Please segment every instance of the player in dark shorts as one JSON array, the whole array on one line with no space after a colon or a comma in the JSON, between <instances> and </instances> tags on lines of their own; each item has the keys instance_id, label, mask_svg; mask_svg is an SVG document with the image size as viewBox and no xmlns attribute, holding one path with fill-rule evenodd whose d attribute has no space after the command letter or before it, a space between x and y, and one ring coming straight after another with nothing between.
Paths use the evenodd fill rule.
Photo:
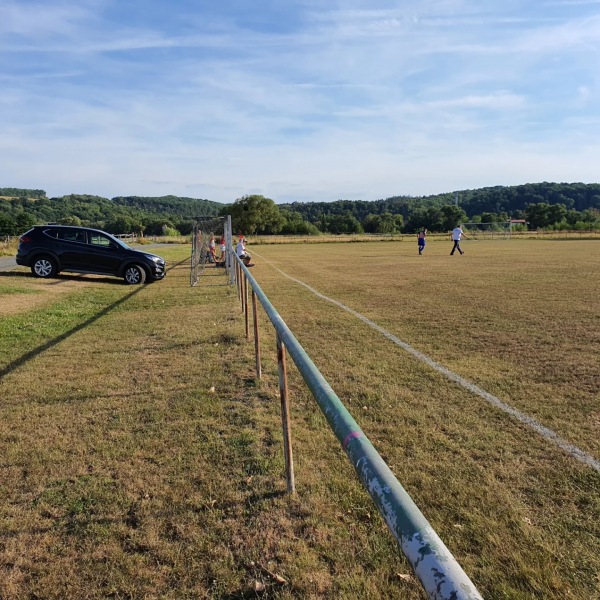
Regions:
<instances>
[{"instance_id":1,"label":"player in dark shorts","mask_svg":"<svg viewBox=\"0 0 600 600\"><path fill-rule=\"evenodd\" d=\"M419 255L422 255L424 248L425 250L426 240L427 231L426 229L422 229L417 235L418 239L418 251Z\"/></svg>"}]
</instances>

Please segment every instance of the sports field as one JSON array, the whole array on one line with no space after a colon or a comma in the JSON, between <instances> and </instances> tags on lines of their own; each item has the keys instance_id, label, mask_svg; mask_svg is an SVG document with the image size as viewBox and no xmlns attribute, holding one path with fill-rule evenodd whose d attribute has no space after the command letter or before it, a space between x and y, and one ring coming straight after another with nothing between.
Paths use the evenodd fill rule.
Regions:
<instances>
[{"instance_id":1,"label":"sports field","mask_svg":"<svg viewBox=\"0 0 600 600\"><path fill-rule=\"evenodd\" d=\"M236 292L217 269L208 268L198 287L189 288L189 245L165 249L170 268L166 281L134 289L104 278L63 276L51 282L32 279L24 269L0 276L0 451L3 457L0 484L0 598L252 598L258 593L266 598L424 598L420 587L295 370L289 366L297 497L285 496L274 335L261 313L264 380L254 381L253 340L246 340ZM592 598L600 596L600 314L600 244L596 241L465 241L465 255L449 257L450 242L432 241L420 257L415 242L273 245L251 245L254 276L305 349L485 598Z\"/></svg>"},{"instance_id":2,"label":"sports field","mask_svg":"<svg viewBox=\"0 0 600 600\"><path fill-rule=\"evenodd\" d=\"M398 477L444 539L465 550L496 582L496 598L511 576L500 572L510 564L525 572L539 568L541 580L529 590L530 597L578 597L575 582L587 581L593 596L599 594L600 511L600 247L597 242L561 241L545 242L504 240L492 242L463 241L464 255L449 256L450 242L431 243L420 257L415 243L348 244L341 247L256 247L254 254L263 264L253 273L287 322L364 429L382 452ZM437 363L488 393L484 396L439 372L428 361ZM372 325L380 327L426 357L409 353Z\"/></svg>"},{"instance_id":3,"label":"sports field","mask_svg":"<svg viewBox=\"0 0 600 600\"><path fill-rule=\"evenodd\" d=\"M398 354L401 370L428 366L398 350L393 344L348 313L316 296L306 286L352 309L439 363L550 427L570 441L600 458L600 408L597 395L600 389L600 246L595 242L560 241L550 242L507 241L486 242L461 242L465 255L448 256L452 243L430 243L422 257L417 255L416 244L351 244L340 247L257 247L254 253L264 264L257 275L258 281L302 341L314 353L313 344L341 355L363 351L367 356L380 350L386 363ZM319 309L335 314L346 323L340 329L352 331L356 337L351 347L331 345L322 336L308 335L311 314L319 315ZM445 380L442 393L449 393ZM292 297L292 307L285 300Z\"/></svg>"}]
</instances>

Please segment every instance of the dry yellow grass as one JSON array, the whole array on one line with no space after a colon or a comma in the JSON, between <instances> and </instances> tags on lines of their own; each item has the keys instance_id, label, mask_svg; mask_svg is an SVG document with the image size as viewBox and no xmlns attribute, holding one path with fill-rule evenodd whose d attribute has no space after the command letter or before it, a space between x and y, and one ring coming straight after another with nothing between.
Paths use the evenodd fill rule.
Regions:
<instances>
[{"instance_id":1,"label":"dry yellow grass","mask_svg":"<svg viewBox=\"0 0 600 600\"><path fill-rule=\"evenodd\" d=\"M406 570L383 524L372 516L356 520L314 481L318 493L289 498L285 494L275 359L266 357L264 382L255 383L236 295L216 269L208 269L199 287L190 289L188 267L182 261L190 247L164 250L174 266L165 281L133 289L111 279L82 278L72 292L50 301L50 287L65 285L66 278L36 283L49 303L6 317L0 330L1 365L0 450L4 458L0 482L0 597L89 598L251 598L256 580L267 586L263 597L380 597L406 588L410 597L420 597L420 585L397 578L395 568ZM12 288L34 281L24 269L22 275L0 276L0 290L7 280ZM358 505L369 507L347 465L342 463ZM280 574L289 582L281 587L261 567ZM315 477L309 464L298 471L306 474L308 486ZM325 453L341 458L334 444Z\"/></svg>"},{"instance_id":2,"label":"dry yellow grass","mask_svg":"<svg viewBox=\"0 0 600 600\"><path fill-rule=\"evenodd\" d=\"M382 242L397 242L410 243L415 241L417 233L396 233L392 234L342 234L336 235L332 234L308 235L255 235L249 240L252 245L310 244ZM545 230L515 231L511 233L505 229L498 231L478 231L471 229L468 234L473 239L484 241L494 241L505 240L510 237L514 240L532 239L539 240L587 240L600 238L600 230L578 230L556 231ZM446 242L449 238L449 232L429 232L428 241L442 241Z\"/></svg>"},{"instance_id":3,"label":"dry yellow grass","mask_svg":"<svg viewBox=\"0 0 600 600\"><path fill-rule=\"evenodd\" d=\"M172 268L166 281L137 289L84 277L63 295L50 290L68 283L36 282L37 294L19 294L24 302L42 296L46 301L4 318L0 331L0 452L3 457L0 485L0 598L251 598L256 580L266 584L265 598L423 598L419 583L402 578L408 567L294 368L289 369L297 498L285 496L273 332L261 313L264 380L254 381L252 341L246 341L236 292L210 267L198 288L191 288L185 259L190 247L164 250ZM600 592L600 476L515 420L436 373L354 317L280 274L273 265L372 319L402 339L547 425L598 458L598 310L598 247L592 242L512 242L465 243L466 256L448 257L448 243L431 243L422 258L409 243L250 247L258 263L251 272L485 598L594 598ZM13 275L0 276L0 287L25 290L35 279ZM288 584L279 586L259 565L283 576Z\"/></svg>"},{"instance_id":4,"label":"dry yellow grass","mask_svg":"<svg viewBox=\"0 0 600 600\"><path fill-rule=\"evenodd\" d=\"M560 433L599 457L600 453L599 405L600 317L597 299L600 295L600 246L595 242L531 242L514 240L510 242L467 242L465 256L448 256L450 244L432 243L421 258L415 248L400 244L346 245L339 247L301 247L299 251L284 247L260 247L257 252L287 273L363 314L405 341L494 394L500 395L518 409L537 418L558 422ZM309 292L265 265L258 265L258 276L277 306L283 306L292 289L293 304L304 320L306 304L296 302L300 293L311 306L324 304ZM379 344L389 349L391 344L380 337Z\"/></svg>"},{"instance_id":5,"label":"dry yellow grass","mask_svg":"<svg viewBox=\"0 0 600 600\"><path fill-rule=\"evenodd\" d=\"M5 237L4 239L0 239L0 256L14 256L16 253L18 244L18 240L16 238L12 238L11 241L7 241Z\"/></svg>"},{"instance_id":6,"label":"dry yellow grass","mask_svg":"<svg viewBox=\"0 0 600 600\"><path fill-rule=\"evenodd\" d=\"M598 310L600 247L594 241L513 242L465 242L466 255L449 257L449 243L430 243L424 256L417 256L416 244L349 244L337 246L262 246L253 248L258 263L253 272L288 324L391 465L451 549L458 552L459 560L488 597L529 597L584 598L599 595L600 543L600 476L530 429L432 370L351 315L280 274L273 266L362 314L417 349L545 425L598 460L600 456L600 314Z\"/></svg>"}]
</instances>

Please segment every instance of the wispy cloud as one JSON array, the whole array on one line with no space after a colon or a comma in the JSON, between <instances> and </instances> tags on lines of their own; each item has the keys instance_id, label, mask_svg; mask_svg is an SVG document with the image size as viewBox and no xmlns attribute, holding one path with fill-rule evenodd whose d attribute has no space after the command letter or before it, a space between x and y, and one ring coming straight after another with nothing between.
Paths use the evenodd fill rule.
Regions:
<instances>
[{"instance_id":1,"label":"wispy cloud","mask_svg":"<svg viewBox=\"0 0 600 600\"><path fill-rule=\"evenodd\" d=\"M228 1L195 4L182 1L168 5L150 0L136 14L137 6L105 0L29 2L0 0L0 81L4 87L0 102L0 185L42 188L54 196L75 191L105 195L174 193L228 201L256 189L280 202L295 200L333 200L343 197L372 199L405 193L424 194L467 187L552 179L592 181L597 177L598 97L597 50L600 46L599 2L532 3L521 0L482 4L473 0L433 0L397 2L330 2L325 10L320 2L254 3L251 8ZM593 140L583 153L581 139Z\"/></svg>"}]
</instances>

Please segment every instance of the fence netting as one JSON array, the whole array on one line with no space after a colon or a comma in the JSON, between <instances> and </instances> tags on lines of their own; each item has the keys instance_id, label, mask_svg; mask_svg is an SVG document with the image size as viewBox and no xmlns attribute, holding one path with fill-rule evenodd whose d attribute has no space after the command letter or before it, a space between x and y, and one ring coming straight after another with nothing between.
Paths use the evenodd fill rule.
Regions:
<instances>
[{"instance_id":1,"label":"fence netting","mask_svg":"<svg viewBox=\"0 0 600 600\"><path fill-rule=\"evenodd\" d=\"M207 264L212 264L216 267L226 267L227 230L227 221L226 217L196 217L194 227L192 233L192 248L190 278L190 285L194 286L198 284L201 275L202 275Z\"/></svg>"}]
</instances>

